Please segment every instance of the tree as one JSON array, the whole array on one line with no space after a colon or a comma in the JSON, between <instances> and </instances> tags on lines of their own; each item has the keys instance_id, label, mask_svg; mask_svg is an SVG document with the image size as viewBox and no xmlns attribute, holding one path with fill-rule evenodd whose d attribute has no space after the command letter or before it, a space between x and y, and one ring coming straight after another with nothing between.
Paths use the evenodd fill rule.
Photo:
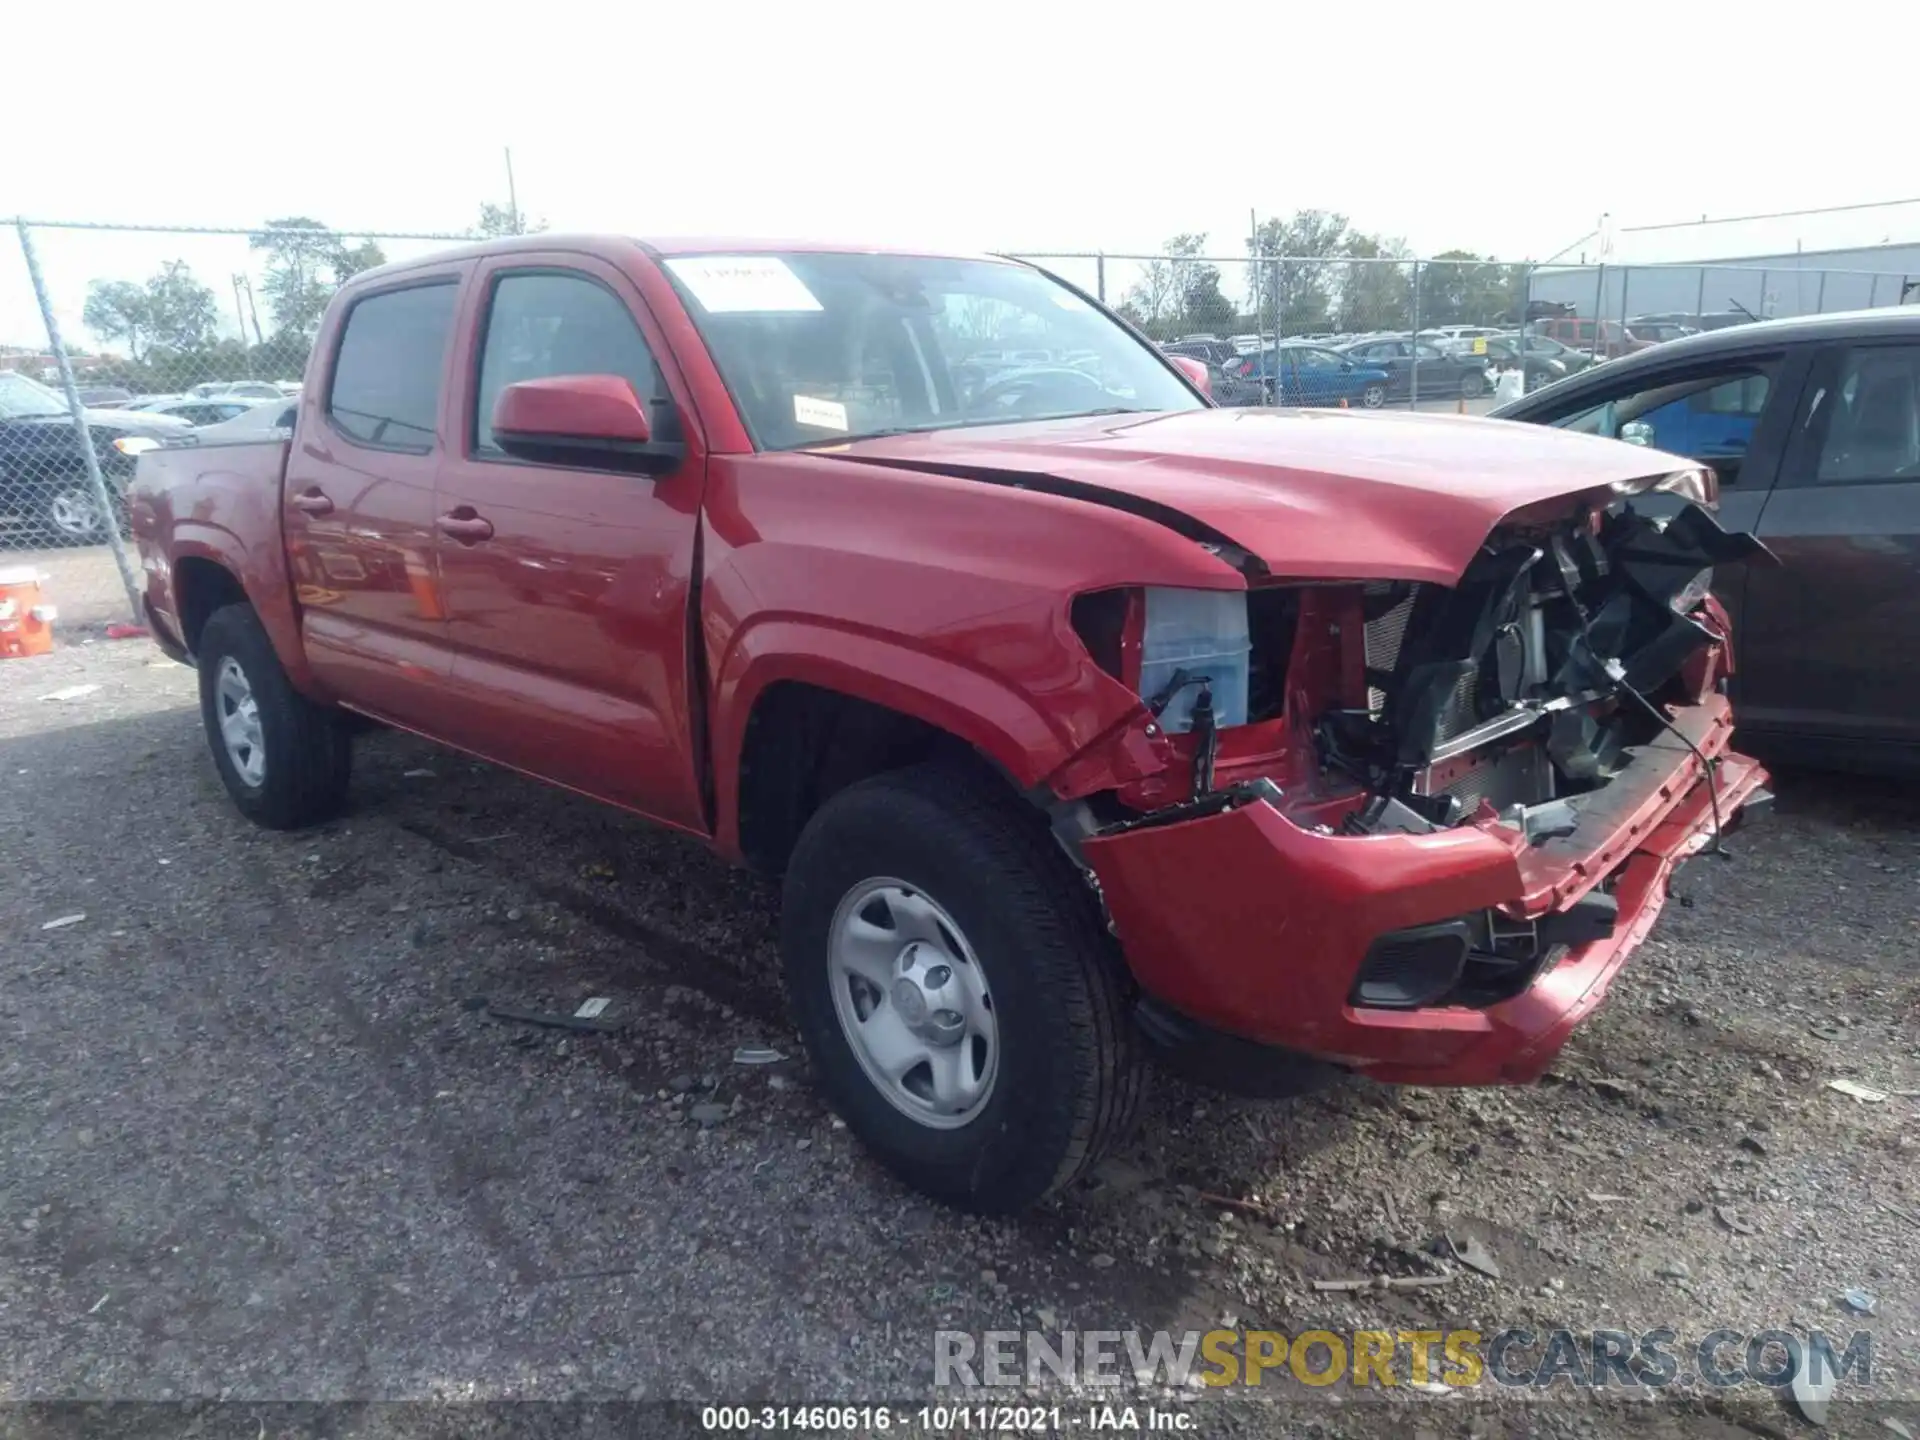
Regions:
<instances>
[{"instance_id":1,"label":"tree","mask_svg":"<svg viewBox=\"0 0 1920 1440\"><path fill-rule=\"evenodd\" d=\"M267 253L263 290L276 330L311 338L338 282L331 272L341 250L341 240L317 220L299 215L270 221L249 239L250 248Z\"/></svg>"},{"instance_id":2,"label":"tree","mask_svg":"<svg viewBox=\"0 0 1920 1440\"><path fill-rule=\"evenodd\" d=\"M1249 252L1256 262L1273 258L1283 263L1259 265L1250 280L1250 296L1262 311L1261 324L1276 323L1291 333L1327 328L1337 289L1336 268L1324 263L1286 263L1300 260L1323 262L1343 255L1353 236L1346 216L1318 210L1303 210L1286 219L1276 218L1262 223L1248 243Z\"/></svg>"},{"instance_id":3,"label":"tree","mask_svg":"<svg viewBox=\"0 0 1920 1440\"><path fill-rule=\"evenodd\" d=\"M1422 301L1422 322L1438 324L1461 323L1486 323L1496 315L1511 312L1524 278L1524 267L1506 266L1469 251L1450 250L1442 252L1423 268Z\"/></svg>"},{"instance_id":4,"label":"tree","mask_svg":"<svg viewBox=\"0 0 1920 1440\"><path fill-rule=\"evenodd\" d=\"M1352 263L1340 267L1337 311L1339 328L1350 333L1405 328L1412 323L1412 266L1405 242L1354 233L1347 240L1343 250Z\"/></svg>"},{"instance_id":5,"label":"tree","mask_svg":"<svg viewBox=\"0 0 1920 1440\"><path fill-rule=\"evenodd\" d=\"M177 354L206 348L213 340L217 322L217 301L214 292L195 277L185 261L171 261L146 282L147 320L150 336L150 349L163 349Z\"/></svg>"},{"instance_id":6,"label":"tree","mask_svg":"<svg viewBox=\"0 0 1920 1440\"><path fill-rule=\"evenodd\" d=\"M480 236L490 238L544 232L547 228L546 220L532 220L523 212L513 207L496 205L490 202L482 202L479 222L475 228Z\"/></svg>"},{"instance_id":7,"label":"tree","mask_svg":"<svg viewBox=\"0 0 1920 1440\"><path fill-rule=\"evenodd\" d=\"M1161 254L1145 266L1140 280L1128 291L1124 304L1146 332L1164 340L1181 330L1187 303L1197 284L1205 288L1204 274L1211 272L1213 293L1219 293L1219 272L1216 268L1196 259L1204 250L1207 238L1205 233L1186 233L1172 237L1162 247Z\"/></svg>"},{"instance_id":8,"label":"tree","mask_svg":"<svg viewBox=\"0 0 1920 1440\"><path fill-rule=\"evenodd\" d=\"M356 246L347 246L343 240L330 262L337 285L364 271L386 264L387 258L382 249L375 241L367 240Z\"/></svg>"},{"instance_id":9,"label":"tree","mask_svg":"<svg viewBox=\"0 0 1920 1440\"><path fill-rule=\"evenodd\" d=\"M82 315L85 326L104 342L126 341L130 358L137 362L141 357L141 346L150 333L150 314L147 289L134 282L93 280L90 284Z\"/></svg>"}]
</instances>

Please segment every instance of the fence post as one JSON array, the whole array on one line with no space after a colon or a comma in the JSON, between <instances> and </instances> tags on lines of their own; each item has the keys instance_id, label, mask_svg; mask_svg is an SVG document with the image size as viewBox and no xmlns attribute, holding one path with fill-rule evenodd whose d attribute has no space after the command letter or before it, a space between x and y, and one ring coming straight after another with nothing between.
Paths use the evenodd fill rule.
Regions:
<instances>
[{"instance_id":1,"label":"fence post","mask_svg":"<svg viewBox=\"0 0 1920 1440\"><path fill-rule=\"evenodd\" d=\"M1701 266L1699 273L1699 279L1696 304L1696 318L1704 314L1704 303L1708 272L1707 267Z\"/></svg>"},{"instance_id":2,"label":"fence post","mask_svg":"<svg viewBox=\"0 0 1920 1440\"><path fill-rule=\"evenodd\" d=\"M1412 290L1412 323L1409 345L1409 409L1417 408L1418 398L1418 355L1420 323L1421 262L1416 259L1413 263Z\"/></svg>"},{"instance_id":3,"label":"fence post","mask_svg":"<svg viewBox=\"0 0 1920 1440\"><path fill-rule=\"evenodd\" d=\"M1590 346L1590 360L1597 360L1604 312L1604 282L1605 266L1603 260L1596 265L1596 293L1595 304L1593 308L1592 339Z\"/></svg>"},{"instance_id":4,"label":"fence post","mask_svg":"<svg viewBox=\"0 0 1920 1440\"><path fill-rule=\"evenodd\" d=\"M1828 272L1823 269L1819 274L1819 282L1816 294L1816 313L1824 313L1824 294Z\"/></svg>"},{"instance_id":5,"label":"fence post","mask_svg":"<svg viewBox=\"0 0 1920 1440\"><path fill-rule=\"evenodd\" d=\"M1099 252L1096 256L1096 296L1103 306L1106 302L1106 269L1104 252Z\"/></svg>"},{"instance_id":6,"label":"fence post","mask_svg":"<svg viewBox=\"0 0 1920 1440\"><path fill-rule=\"evenodd\" d=\"M25 262L41 314L93 495L103 520L107 540L123 583L132 620L140 624L143 620L137 577L118 523L118 508L101 471L71 365L60 331L27 221L21 217L15 221Z\"/></svg>"},{"instance_id":7,"label":"fence post","mask_svg":"<svg viewBox=\"0 0 1920 1440\"><path fill-rule=\"evenodd\" d=\"M1283 337L1284 277L1285 258L1277 258L1274 264L1274 275L1272 288L1275 315L1274 326L1276 353Z\"/></svg>"}]
</instances>

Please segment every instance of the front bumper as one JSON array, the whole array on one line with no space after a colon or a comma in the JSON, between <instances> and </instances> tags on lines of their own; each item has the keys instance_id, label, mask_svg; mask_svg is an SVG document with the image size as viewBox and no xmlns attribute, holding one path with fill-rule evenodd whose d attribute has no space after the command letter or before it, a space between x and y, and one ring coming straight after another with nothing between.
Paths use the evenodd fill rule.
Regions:
<instances>
[{"instance_id":1,"label":"front bumper","mask_svg":"<svg viewBox=\"0 0 1920 1440\"><path fill-rule=\"evenodd\" d=\"M1194 1022L1256 1043L1292 1050L1391 1082L1433 1085L1523 1084L1538 1078L1651 929L1664 903L1672 871L1714 837L1713 799L1691 748L1667 734L1639 751L1629 769L1589 797L1576 833L1529 848L1511 827L1476 823L1428 834L1339 835L1302 829L1266 800L1202 818L1091 838L1083 846L1134 974L1149 997ZM1355 980L1371 944L1384 934L1491 909L1522 923L1561 913L1602 887L1618 902L1612 934L1564 950L1516 994L1492 1004L1386 1009L1352 1004ZM1685 710L1676 723L1714 765L1721 824L1730 823L1768 778L1759 763L1728 749L1733 719L1723 696Z\"/></svg>"}]
</instances>

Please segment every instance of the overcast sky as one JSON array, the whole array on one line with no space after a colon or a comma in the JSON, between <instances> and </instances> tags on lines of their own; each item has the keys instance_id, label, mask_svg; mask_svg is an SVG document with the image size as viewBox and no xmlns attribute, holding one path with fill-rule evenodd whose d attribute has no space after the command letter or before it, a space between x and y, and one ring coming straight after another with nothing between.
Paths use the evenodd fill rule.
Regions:
<instances>
[{"instance_id":1,"label":"overcast sky","mask_svg":"<svg viewBox=\"0 0 1920 1440\"><path fill-rule=\"evenodd\" d=\"M998 250L1150 250L1175 231L1208 231L1218 253L1241 253L1249 214L1334 209L1425 254L1452 247L1538 260L1573 244L1609 211L1616 227L1919 194L1908 146L1913 41L1899 7L1826 3L1769 13L1673 0L1661 4L1121 3L791 3L776 5L417 6L400 0L173 8L95 0L86 6L17 4L6 15L7 140L0 144L0 215L243 226L298 213L344 228L464 230L484 199L505 200L502 146L511 145L522 208L564 230L812 235ZM230 275L250 264L243 242L44 234L39 244L61 313L75 323L89 278L144 275L180 256L231 305ZM1826 219L1617 237L1621 258L1651 260L1920 238L1920 206ZM0 240L0 342L33 342L39 330L12 236Z\"/></svg>"}]
</instances>

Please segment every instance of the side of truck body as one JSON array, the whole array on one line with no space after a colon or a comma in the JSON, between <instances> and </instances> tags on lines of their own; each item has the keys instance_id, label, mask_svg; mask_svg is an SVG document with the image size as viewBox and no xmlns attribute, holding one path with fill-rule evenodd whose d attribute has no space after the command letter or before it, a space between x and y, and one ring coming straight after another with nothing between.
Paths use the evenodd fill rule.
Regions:
<instances>
[{"instance_id":1,"label":"side of truck body","mask_svg":"<svg viewBox=\"0 0 1920 1440\"><path fill-rule=\"evenodd\" d=\"M1724 629L1679 582L1644 578L1610 634L1626 675L1645 653L1671 718L1653 726L1582 690L1614 744L1561 736L1545 667L1573 667L1564 637L1525 652L1530 698L1483 696L1421 746L1387 724L1435 664L1478 666L1386 637L1473 632L1501 605L1506 634L1560 603L1512 579L1561 565L1607 624L1605 577L1650 543L1600 508L1677 461L1605 442L1492 424L1208 410L1184 387L1168 413L1075 417L792 446L757 443L741 371L716 359L712 316L670 273L673 255L733 249L535 236L374 271L345 288L324 319L290 436L144 456L132 498L151 622L164 649L198 664L215 759L242 806L269 824L311 820L345 780L347 743L328 717L352 709L704 838L724 855L785 876L788 986L830 1093L869 1144L925 1189L987 1209L1024 1204L1075 1174L1126 1121L1138 1036L1288 1076L1336 1065L1423 1084L1529 1080L1542 1070L1657 916L1668 873L1761 789L1761 770L1728 751ZM1240 724L1174 727L1139 682L1140 598L1177 590L1249 597L1253 691ZM545 400L579 408L610 394L636 417L598 452L544 450L508 426L508 399ZM324 755L285 805L263 802L280 755ZM1648 563L1689 574L1732 543L1705 520L1704 539ZM1547 754L1585 774L1545 825ZM1367 992L1368 980L1439 967L1439 988ZM794 414L834 414L796 391Z\"/></svg>"}]
</instances>

